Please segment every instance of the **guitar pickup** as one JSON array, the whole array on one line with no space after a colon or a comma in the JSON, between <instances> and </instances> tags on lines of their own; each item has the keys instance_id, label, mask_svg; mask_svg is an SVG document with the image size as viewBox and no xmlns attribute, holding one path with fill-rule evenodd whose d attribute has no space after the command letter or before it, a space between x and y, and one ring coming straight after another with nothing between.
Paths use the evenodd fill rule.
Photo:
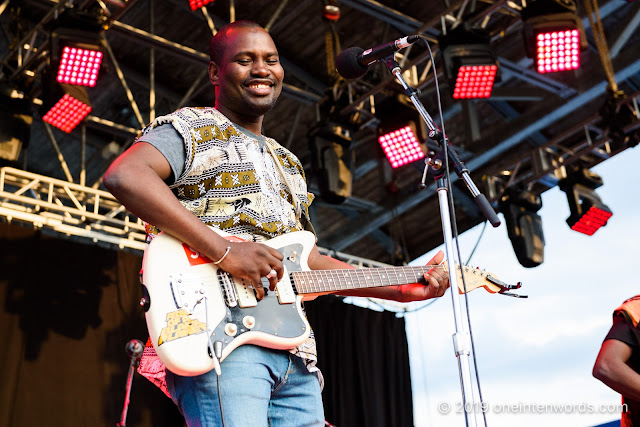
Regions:
<instances>
[{"instance_id":1,"label":"guitar pickup","mask_svg":"<svg viewBox=\"0 0 640 427\"><path fill-rule=\"evenodd\" d=\"M241 282L234 280L235 287L237 296L238 304L241 308L254 307L257 305L257 300L253 288Z\"/></svg>"},{"instance_id":2,"label":"guitar pickup","mask_svg":"<svg viewBox=\"0 0 640 427\"><path fill-rule=\"evenodd\" d=\"M276 284L276 290L278 298L280 304L293 304L296 300L296 295L292 287L288 274L284 274L283 279Z\"/></svg>"}]
</instances>

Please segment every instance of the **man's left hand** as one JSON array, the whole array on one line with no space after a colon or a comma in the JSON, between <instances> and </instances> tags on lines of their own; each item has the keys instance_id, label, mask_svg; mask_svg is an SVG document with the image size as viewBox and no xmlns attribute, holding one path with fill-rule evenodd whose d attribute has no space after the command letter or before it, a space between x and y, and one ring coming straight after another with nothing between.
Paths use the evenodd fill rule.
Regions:
<instances>
[{"instance_id":1,"label":"man's left hand","mask_svg":"<svg viewBox=\"0 0 640 427\"><path fill-rule=\"evenodd\" d=\"M404 302L419 301L443 296L449 286L449 274L441 264L444 259L444 253L440 251L426 264L435 266L428 271L423 275L427 284L413 284L403 285L398 288L401 294L400 301Z\"/></svg>"}]
</instances>

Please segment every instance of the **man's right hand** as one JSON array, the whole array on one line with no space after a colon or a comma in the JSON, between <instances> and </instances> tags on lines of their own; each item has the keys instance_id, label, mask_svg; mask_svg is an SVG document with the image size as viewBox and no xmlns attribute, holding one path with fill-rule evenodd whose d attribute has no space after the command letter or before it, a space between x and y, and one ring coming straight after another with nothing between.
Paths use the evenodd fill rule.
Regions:
<instances>
[{"instance_id":1,"label":"man's right hand","mask_svg":"<svg viewBox=\"0 0 640 427\"><path fill-rule=\"evenodd\" d=\"M238 280L242 279L253 286L256 291L257 297L260 301L264 296L265 292L261 280L263 277L267 277L269 281L271 290L275 290L275 285L284 276L283 255L275 249L263 244L250 242L240 242L238 243L227 243L230 248L229 253L218 266ZM272 274L272 269L276 274Z\"/></svg>"}]
</instances>

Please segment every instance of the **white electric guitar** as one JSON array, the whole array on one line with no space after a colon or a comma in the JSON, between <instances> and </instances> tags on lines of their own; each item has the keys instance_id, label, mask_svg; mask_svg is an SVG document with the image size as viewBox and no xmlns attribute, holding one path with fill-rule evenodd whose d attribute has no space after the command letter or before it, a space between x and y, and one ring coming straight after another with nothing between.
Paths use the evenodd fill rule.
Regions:
<instances>
[{"instance_id":1,"label":"white electric guitar","mask_svg":"<svg viewBox=\"0 0 640 427\"><path fill-rule=\"evenodd\" d=\"M212 370L236 348L244 344L252 344L275 349L291 349L304 342L309 337L310 329L300 302L337 291L424 282L423 274L434 266L331 270L309 270L307 260L315 242L315 236L311 232L301 231L283 235L270 240L265 244L280 251L284 257L285 274L278 284L275 292L268 292L262 300L257 301L253 288L220 269L208 259L166 233L161 233L153 239L144 253L142 275L146 319L151 341L160 359L169 370L182 376L195 376ZM482 287L492 293L503 293L521 287L506 285L485 271L464 267L467 291ZM219 234L231 241L241 241L236 237L213 229Z\"/></svg>"}]
</instances>

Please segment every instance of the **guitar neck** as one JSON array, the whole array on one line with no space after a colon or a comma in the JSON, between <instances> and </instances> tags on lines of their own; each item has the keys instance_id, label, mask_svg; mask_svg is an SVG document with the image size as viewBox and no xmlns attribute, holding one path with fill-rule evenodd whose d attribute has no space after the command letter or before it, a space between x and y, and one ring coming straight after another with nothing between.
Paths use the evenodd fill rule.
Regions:
<instances>
[{"instance_id":1,"label":"guitar neck","mask_svg":"<svg viewBox=\"0 0 640 427\"><path fill-rule=\"evenodd\" d=\"M302 294L329 293L344 290L349 290L416 283L422 279L425 272L434 266L417 266L415 267L398 267L363 269L317 270L292 272L291 274L297 293Z\"/></svg>"}]
</instances>

